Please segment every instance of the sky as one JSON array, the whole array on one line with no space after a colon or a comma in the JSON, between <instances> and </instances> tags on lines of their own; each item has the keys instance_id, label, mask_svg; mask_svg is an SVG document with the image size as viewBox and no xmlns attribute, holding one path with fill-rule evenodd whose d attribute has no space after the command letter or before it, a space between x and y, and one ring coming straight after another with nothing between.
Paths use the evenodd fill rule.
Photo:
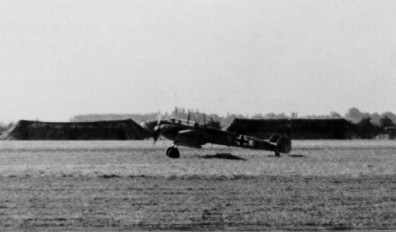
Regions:
<instances>
[{"instance_id":1,"label":"sky","mask_svg":"<svg viewBox=\"0 0 396 232\"><path fill-rule=\"evenodd\" d=\"M328 114L333 111L345 114L349 108L356 107L365 112L396 112L396 4L395 0L273 0L241 1L227 0L135 0L2 0L0 6L0 122L15 121L21 119L51 121L68 121L73 115L100 113L139 113L172 111L175 106L223 115L233 113L246 115L297 112L299 116L318 114Z\"/></svg>"}]
</instances>

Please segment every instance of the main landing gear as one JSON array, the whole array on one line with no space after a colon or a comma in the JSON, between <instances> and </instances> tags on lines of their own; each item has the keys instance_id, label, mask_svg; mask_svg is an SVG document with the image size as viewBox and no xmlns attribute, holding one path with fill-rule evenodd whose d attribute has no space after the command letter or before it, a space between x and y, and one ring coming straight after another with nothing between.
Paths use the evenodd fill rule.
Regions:
<instances>
[{"instance_id":1,"label":"main landing gear","mask_svg":"<svg viewBox=\"0 0 396 232\"><path fill-rule=\"evenodd\" d=\"M168 148L167 147L166 154L169 158L171 158L175 159L180 158L180 154L179 150L178 150L176 145Z\"/></svg>"}]
</instances>

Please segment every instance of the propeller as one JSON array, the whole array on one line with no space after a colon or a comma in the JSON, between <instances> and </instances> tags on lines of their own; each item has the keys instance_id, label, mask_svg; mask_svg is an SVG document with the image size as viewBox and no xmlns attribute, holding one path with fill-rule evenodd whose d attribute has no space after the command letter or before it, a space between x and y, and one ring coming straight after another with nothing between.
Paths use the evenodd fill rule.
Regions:
<instances>
[{"instance_id":1,"label":"propeller","mask_svg":"<svg viewBox=\"0 0 396 232\"><path fill-rule=\"evenodd\" d=\"M157 118L157 124L154 128L153 138L154 138L153 144L155 144L158 139L160 135L160 128L161 116L161 112L159 112Z\"/></svg>"}]
</instances>

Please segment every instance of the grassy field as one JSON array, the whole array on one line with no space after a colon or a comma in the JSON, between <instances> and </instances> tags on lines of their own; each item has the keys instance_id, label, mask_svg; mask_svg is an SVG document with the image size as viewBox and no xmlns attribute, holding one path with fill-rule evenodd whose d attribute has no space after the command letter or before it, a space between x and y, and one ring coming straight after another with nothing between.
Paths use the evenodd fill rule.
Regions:
<instances>
[{"instance_id":1,"label":"grassy field","mask_svg":"<svg viewBox=\"0 0 396 232\"><path fill-rule=\"evenodd\" d=\"M288 176L292 175L309 176L345 176L358 177L364 175L396 175L396 141L363 141L295 141L290 155L284 155L280 158L274 157L272 152L215 146L208 146L203 149L180 148L181 158L176 160L169 159L165 154L165 149L172 144L162 141L153 146L151 141L87 141L83 142L35 141L28 142L14 141L2 141L0 151L0 164L4 166L0 171L0 176L6 177L11 176L86 176L93 177L103 175L162 177L220 177L233 178L241 176L255 177L273 175ZM220 159L203 159L207 155L212 155L217 153L230 153L236 156L246 159L246 161L240 161Z\"/></svg>"},{"instance_id":2,"label":"grassy field","mask_svg":"<svg viewBox=\"0 0 396 232\"><path fill-rule=\"evenodd\" d=\"M276 158L269 152L214 146L200 150L181 148L181 158L176 160L168 159L164 153L169 143L161 140L153 147L151 141L0 141L0 227L7 230L118 231L135 229L148 230L182 230L186 229L223 230L288 230L292 229L311 230L349 230L396 229L396 141L368 141L356 140L350 141L294 141L292 154ZM246 160L208 159L204 157L218 153L230 153Z\"/></svg>"}]
</instances>

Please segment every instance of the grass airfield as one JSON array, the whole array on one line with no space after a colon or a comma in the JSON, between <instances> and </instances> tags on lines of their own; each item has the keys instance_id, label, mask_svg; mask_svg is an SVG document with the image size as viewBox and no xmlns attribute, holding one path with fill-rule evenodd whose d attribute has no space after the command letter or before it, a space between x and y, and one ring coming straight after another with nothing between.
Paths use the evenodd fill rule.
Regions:
<instances>
[{"instance_id":1,"label":"grass airfield","mask_svg":"<svg viewBox=\"0 0 396 232\"><path fill-rule=\"evenodd\" d=\"M151 141L0 141L0 230L65 231L191 230L384 230L396 230L396 141L353 140L349 141L293 141L293 149L290 155L276 157L270 152L207 145L203 150L180 147L181 158L176 160L165 157L165 149L172 144L167 141L159 141L154 147ZM246 160L206 158L217 153L230 153Z\"/></svg>"}]
</instances>

